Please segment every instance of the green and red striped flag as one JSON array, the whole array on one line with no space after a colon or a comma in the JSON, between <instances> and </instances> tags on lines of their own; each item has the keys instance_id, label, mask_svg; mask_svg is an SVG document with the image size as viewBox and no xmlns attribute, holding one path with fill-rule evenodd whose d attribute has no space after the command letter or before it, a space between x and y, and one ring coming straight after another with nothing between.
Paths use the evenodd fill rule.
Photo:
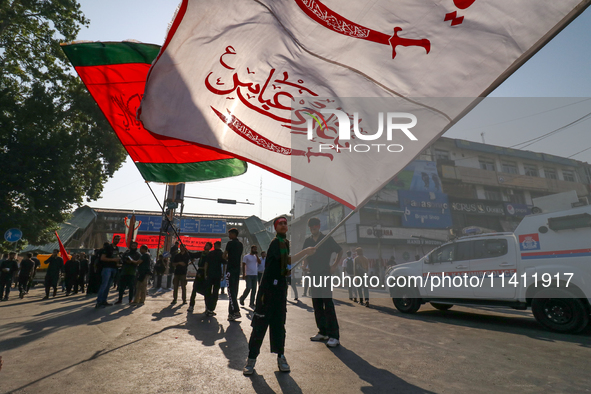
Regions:
<instances>
[{"instance_id":1,"label":"green and red striped flag","mask_svg":"<svg viewBox=\"0 0 591 394\"><path fill-rule=\"evenodd\" d=\"M161 46L132 42L86 42L80 43L63 44L62 48L90 93L102 111L143 177L146 181L168 183L203 181L234 176L243 174L247 168L246 163L231 156L178 139L156 135L145 129L140 121L136 120L136 112L144 94L145 82L151 64L158 54Z\"/></svg>"}]
</instances>

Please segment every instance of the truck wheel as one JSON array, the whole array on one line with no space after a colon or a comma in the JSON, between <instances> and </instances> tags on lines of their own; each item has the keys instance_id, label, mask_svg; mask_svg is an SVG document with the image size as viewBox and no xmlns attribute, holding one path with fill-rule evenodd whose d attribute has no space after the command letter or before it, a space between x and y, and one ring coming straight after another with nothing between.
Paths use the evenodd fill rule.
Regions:
<instances>
[{"instance_id":1,"label":"truck wheel","mask_svg":"<svg viewBox=\"0 0 591 394\"><path fill-rule=\"evenodd\" d=\"M547 328L552 331L563 333L576 333L581 331L586 327L589 322L589 314L583 302L571 293L557 289L547 289L535 295L532 301L532 311L534 316L538 322ZM551 294L552 298L548 297Z\"/></svg>"},{"instance_id":2,"label":"truck wheel","mask_svg":"<svg viewBox=\"0 0 591 394\"><path fill-rule=\"evenodd\" d=\"M450 304L446 304L436 303L431 302L430 304L436 309L440 310L441 311L446 311L452 308L454 306Z\"/></svg>"},{"instance_id":3,"label":"truck wheel","mask_svg":"<svg viewBox=\"0 0 591 394\"><path fill-rule=\"evenodd\" d=\"M410 314L415 313L420 309L421 304L421 300L418 296L416 289L408 288L410 289L404 289L402 293L400 298L393 298L393 302L396 309L402 313L406 313Z\"/></svg>"}]
</instances>

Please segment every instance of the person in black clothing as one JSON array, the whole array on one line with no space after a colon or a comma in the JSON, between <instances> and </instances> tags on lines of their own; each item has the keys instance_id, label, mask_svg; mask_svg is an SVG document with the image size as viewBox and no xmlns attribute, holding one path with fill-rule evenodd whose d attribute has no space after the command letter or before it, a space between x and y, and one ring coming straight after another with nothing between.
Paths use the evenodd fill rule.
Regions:
<instances>
[{"instance_id":1,"label":"person in black clothing","mask_svg":"<svg viewBox=\"0 0 591 394\"><path fill-rule=\"evenodd\" d=\"M237 294L239 286L241 260L243 249L243 245L237 238L239 233L236 228L229 229L229 235L230 241L226 244L226 248L223 256L227 261L227 270L226 277L228 284L229 307L228 310L228 320L233 321L241 317L240 310L237 300Z\"/></svg>"},{"instance_id":2,"label":"person in black clothing","mask_svg":"<svg viewBox=\"0 0 591 394\"><path fill-rule=\"evenodd\" d=\"M154 286L157 290L158 291L162 291L162 278L166 270L166 265L164 259L165 261L163 254L160 254L156 262L154 269L156 275L156 279L154 282Z\"/></svg>"},{"instance_id":3,"label":"person in black clothing","mask_svg":"<svg viewBox=\"0 0 591 394\"><path fill-rule=\"evenodd\" d=\"M286 218L282 216L274 220L274 226L277 234L270 244L267 252L266 265L259 289L254 313L251 324L252 328L249 344L249 352L247 362L243 370L243 375L251 375L254 371L254 367L267 330L270 330L271 353L276 353L279 370L283 372L289 372L290 368L284 356L285 338L286 334L285 327L287 306L287 278L291 273L291 263L289 242L286 238L288 227ZM295 260L315 252L315 248L308 248L291 257Z\"/></svg>"},{"instance_id":4,"label":"person in black clothing","mask_svg":"<svg viewBox=\"0 0 591 394\"><path fill-rule=\"evenodd\" d=\"M100 287L101 279L101 272L102 268L100 260L101 249L95 249L93 254L90 260L89 273L87 291L87 296L90 294L94 294L98 293ZM105 247L109 243L105 243Z\"/></svg>"},{"instance_id":5,"label":"person in black clothing","mask_svg":"<svg viewBox=\"0 0 591 394\"><path fill-rule=\"evenodd\" d=\"M109 290L118 271L117 267L121 263L121 258L119 254L118 244L120 240L120 236L116 235L113 238L113 243L111 244L106 243L100 253L101 275L101 284L98 293L95 308L99 308L114 305L107 301Z\"/></svg>"},{"instance_id":6,"label":"person in black clothing","mask_svg":"<svg viewBox=\"0 0 591 394\"><path fill-rule=\"evenodd\" d=\"M182 305L186 304L186 287L187 281L186 277L190 258L190 255L184 244L181 243L180 252L175 255L171 263L174 268L174 275L173 284L174 288L173 293L173 300L170 305L176 304L178 295L178 289L180 285L182 292Z\"/></svg>"},{"instance_id":7,"label":"person in black clothing","mask_svg":"<svg viewBox=\"0 0 591 394\"><path fill-rule=\"evenodd\" d=\"M8 255L8 259L4 260L0 263L0 300L7 301L10 293L10 289L13 279L13 278L18 271L18 264L16 258L16 252L10 252ZM1 297L4 292L4 298Z\"/></svg>"},{"instance_id":8,"label":"person in black clothing","mask_svg":"<svg viewBox=\"0 0 591 394\"><path fill-rule=\"evenodd\" d=\"M136 304L142 305L144 304L147 292L148 277L151 276L151 257L148 251L147 245L142 245L140 248L141 257L141 261L138 267L138 275L136 285L136 293L135 298L133 303Z\"/></svg>"},{"instance_id":9,"label":"person in black clothing","mask_svg":"<svg viewBox=\"0 0 591 394\"><path fill-rule=\"evenodd\" d=\"M206 258L210 251L213 245L208 241L204 246L204 250L201 252L191 253L192 258L199 258L196 275L193 284L192 292L189 305L188 312L193 312L196 301L196 296L198 292L202 292L205 296L205 288L206 284L205 279L205 268ZM220 279L221 281L221 274ZM218 288L219 291L219 285Z\"/></svg>"},{"instance_id":10,"label":"person in black clothing","mask_svg":"<svg viewBox=\"0 0 591 394\"><path fill-rule=\"evenodd\" d=\"M318 329L318 334L310 338L313 341L322 341L327 340L326 346L331 347L335 347L339 345L339 328L330 287L314 287L313 284L310 288L315 318ZM328 237L322 245L318 247L316 252L312 257L308 257L306 262L309 269L311 277L321 278L331 275L341 261L342 253L342 249L332 237ZM304 241L303 248L315 246L326 237L320 231L320 219L313 217L308 220L308 226L312 235ZM330 260L333 253L338 253L334 263L330 266Z\"/></svg>"},{"instance_id":11,"label":"person in black clothing","mask_svg":"<svg viewBox=\"0 0 591 394\"><path fill-rule=\"evenodd\" d=\"M131 304L133 301L135 286L137 268L141 261L141 255L138 250L138 243L134 241L130 243L130 249L123 253L122 260L123 264L121 269L121 273L119 285L119 297L115 304L121 304L126 289L129 289L129 303Z\"/></svg>"},{"instance_id":12,"label":"person in black clothing","mask_svg":"<svg viewBox=\"0 0 591 394\"><path fill-rule=\"evenodd\" d=\"M62 258L58 256L59 249L54 249L52 255L45 261L48 265L45 278L45 290L46 296L43 298L48 300L49 296L50 288L53 287L53 297L55 297L57 293L57 287L60 275L63 270L64 263Z\"/></svg>"},{"instance_id":13,"label":"person in black clothing","mask_svg":"<svg viewBox=\"0 0 591 394\"><path fill-rule=\"evenodd\" d=\"M31 257L32 262L33 260L34 265L34 269L32 274L27 285L25 294L29 294L28 293L30 289L33 285L33 279L35 278L37 271L41 265L40 261L37 257L38 253L33 253L33 257Z\"/></svg>"},{"instance_id":14,"label":"person in black clothing","mask_svg":"<svg viewBox=\"0 0 591 394\"><path fill-rule=\"evenodd\" d=\"M214 244L214 250L208 253L207 254L204 259L205 287L204 295L206 308L205 314L208 316L212 316L216 315L215 311L219 295L219 291L222 275L224 269L223 265L227 262L223 258L223 253L221 250L221 242L217 240Z\"/></svg>"},{"instance_id":15,"label":"person in black clothing","mask_svg":"<svg viewBox=\"0 0 591 394\"><path fill-rule=\"evenodd\" d=\"M79 291L84 294L84 288L86 281L86 277L89 271L89 262L87 258L85 253L82 253L80 257L79 263L80 267L78 278L75 289L75 294Z\"/></svg>"},{"instance_id":16,"label":"person in black clothing","mask_svg":"<svg viewBox=\"0 0 591 394\"><path fill-rule=\"evenodd\" d=\"M171 262L178 253L179 253L179 249L180 245L179 241L177 240L171 248L170 250L171 260Z\"/></svg>"},{"instance_id":17,"label":"person in black clothing","mask_svg":"<svg viewBox=\"0 0 591 394\"><path fill-rule=\"evenodd\" d=\"M72 289L76 290L73 292L77 293L76 285L78 280L79 271L80 267L77 254L73 254L71 259L66 262L64 266L64 270L66 289L66 296L70 296Z\"/></svg>"},{"instance_id":18,"label":"person in black clothing","mask_svg":"<svg viewBox=\"0 0 591 394\"><path fill-rule=\"evenodd\" d=\"M32 259L33 256L32 253L28 253L25 259L22 260L20 264L18 280L19 286L19 297L22 299L27 291L27 287L32 276L35 266L35 264Z\"/></svg>"}]
</instances>

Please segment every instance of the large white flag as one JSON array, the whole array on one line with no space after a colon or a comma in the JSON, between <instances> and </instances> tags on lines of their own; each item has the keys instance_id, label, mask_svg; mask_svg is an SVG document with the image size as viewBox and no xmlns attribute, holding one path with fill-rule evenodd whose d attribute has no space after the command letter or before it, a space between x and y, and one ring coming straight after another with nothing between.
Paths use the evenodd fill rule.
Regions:
<instances>
[{"instance_id":1,"label":"large white flag","mask_svg":"<svg viewBox=\"0 0 591 394\"><path fill-rule=\"evenodd\" d=\"M590 0L353 0L183 0L159 56L150 70L139 116L147 129L155 133L223 151L320 191L351 207L356 207L370 197L428 145L475 105L476 99L489 93L589 5Z\"/></svg>"}]
</instances>

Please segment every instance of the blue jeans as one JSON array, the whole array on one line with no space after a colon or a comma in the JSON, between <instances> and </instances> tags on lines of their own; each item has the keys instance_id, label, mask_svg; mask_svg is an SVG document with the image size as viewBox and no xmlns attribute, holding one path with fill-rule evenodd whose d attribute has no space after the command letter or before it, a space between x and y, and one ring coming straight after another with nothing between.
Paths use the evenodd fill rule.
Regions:
<instances>
[{"instance_id":1,"label":"blue jeans","mask_svg":"<svg viewBox=\"0 0 591 394\"><path fill-rule=\"evenodd\" d=\"M250 305L254 305L256 300L256 294L258 279L258 275L247 275L246 278L246 288L243 293L241 297L240 297L242 301L244 301L250 293Z\"/></svg>"},{"instance_id":2,"label":"blue jeans","mask_svg":"<svg viewBox=\"0 0 591 394\"><path fill-rule=\"evenodd\" d=\"M100 304L106 302L111 285L112 286L114 278L117 273L117 268L103 268L101 274L101 284L98 293L97 299L97 303Z\"/></svg>"}]
</instances>

